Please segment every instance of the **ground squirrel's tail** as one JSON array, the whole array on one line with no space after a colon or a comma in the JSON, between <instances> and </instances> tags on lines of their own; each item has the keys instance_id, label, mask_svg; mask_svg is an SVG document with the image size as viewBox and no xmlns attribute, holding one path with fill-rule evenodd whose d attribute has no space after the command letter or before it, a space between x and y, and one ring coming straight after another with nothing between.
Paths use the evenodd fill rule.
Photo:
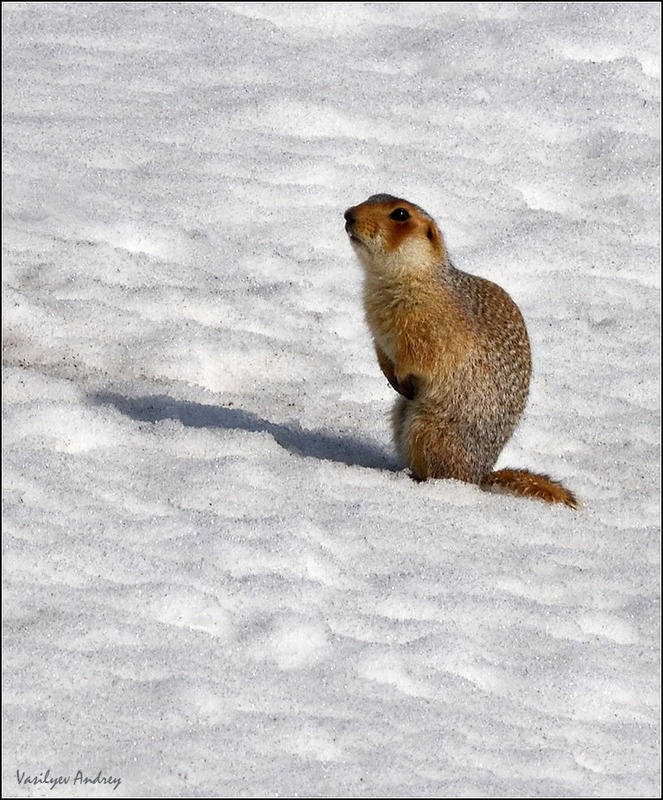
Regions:
<instances>
[{"instance_id":1,"label":"ground squirrel's tail","mask_svg":"<svg viewBox=\"0 0 663 800\"><path fill-rule=\"evenodd\" d=\"M575 495L558 482L545 475L533 473L527 470L503 469L490 473L481 480L480 487L485 490L510 493L522 496L538 498L550 503L561 503L575 509L581 506Z\"/></svg>"}]
</instances>

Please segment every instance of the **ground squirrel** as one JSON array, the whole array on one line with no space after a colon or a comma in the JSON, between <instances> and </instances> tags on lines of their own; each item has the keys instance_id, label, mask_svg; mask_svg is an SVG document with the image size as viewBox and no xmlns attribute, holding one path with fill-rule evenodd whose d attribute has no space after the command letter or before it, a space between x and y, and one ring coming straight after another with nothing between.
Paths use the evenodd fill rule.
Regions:
<instances>
[{"instance_id":1,"label":"ground squirrel","mask_svg":"<svg viewBox=\"0 0 663 800\"><path fill-rule=\"evenodd\" d=\"M389 195L379 194L345 211L345 228L364 271L364 308L380 366L391 386L399 393L393 412L393 429L397 448L415 479L452 478L480 485L483 489L513 493L578 508L579 503L571 492L547 476L514 469L492 470L497 458L516 427L526 405L531 371L531 356L527 329L517 305L503 289L488 280L457 270L450 261L441 232L432 217L417 205Z\"/></svg>"}]
</instances>

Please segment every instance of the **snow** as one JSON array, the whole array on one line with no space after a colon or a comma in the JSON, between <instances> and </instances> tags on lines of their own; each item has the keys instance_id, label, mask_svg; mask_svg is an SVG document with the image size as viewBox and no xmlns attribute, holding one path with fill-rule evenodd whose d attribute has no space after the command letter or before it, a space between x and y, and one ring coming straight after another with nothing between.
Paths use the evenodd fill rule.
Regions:
<instances>
[{"instance_id":1,"label":"snow","mask_svg":"<svg viewBox=\"0 0 663 800\"><path fill-rule=\"evenodd\" d=\"M3 526L4 601L3 797L659 797L660 786L660 3L25 3L3 2ZM361 306L361 272L343 230L343 210L380 191L406 197L437 218L457 266L498 282L517 300L528 323L535 360L528 412L497 464L548 472L577 493L584 506L576 512L448 481L414 484L395 459L388 420L393 394L377 367Z\"/></svg>"}]
</instances>

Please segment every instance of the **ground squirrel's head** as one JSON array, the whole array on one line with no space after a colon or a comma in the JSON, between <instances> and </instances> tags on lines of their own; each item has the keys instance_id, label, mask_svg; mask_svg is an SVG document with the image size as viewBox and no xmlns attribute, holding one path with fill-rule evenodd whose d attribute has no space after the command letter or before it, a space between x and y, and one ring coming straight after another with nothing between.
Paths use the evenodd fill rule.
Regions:
<instances>
[{"instance_id":1,"label":"ground squirrel's head","mask_svg":"<svg viewBox=\"0 0 663 800\"><path fill-rule=\"evenodd\" d=\"M370 197L364 202L347 210L344 215L346 221L345 228L355 251L362 265L370 271L387 272L433 268L447 258L443 238L437 225L431 216L418 206L405 200L386 194L378 194Z\"/></svg>"}]
</instances>

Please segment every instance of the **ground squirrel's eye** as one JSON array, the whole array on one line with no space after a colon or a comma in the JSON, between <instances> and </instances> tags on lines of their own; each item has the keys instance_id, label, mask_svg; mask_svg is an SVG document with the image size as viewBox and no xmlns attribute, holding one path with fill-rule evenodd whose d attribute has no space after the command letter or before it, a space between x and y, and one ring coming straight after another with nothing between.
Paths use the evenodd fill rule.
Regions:
<instances>
[{"instance_id":1,"label":"ground squirrel's eye","mask_svg":"<svg viewBox=\"0 0 663 800\"><path fill-rule=\"evenodd\" d=\"M390 218L396 221L404 221L410 218L410 213L404 208L400 207L391 212L389 215Z\"/></svg>"}]
</instances>

